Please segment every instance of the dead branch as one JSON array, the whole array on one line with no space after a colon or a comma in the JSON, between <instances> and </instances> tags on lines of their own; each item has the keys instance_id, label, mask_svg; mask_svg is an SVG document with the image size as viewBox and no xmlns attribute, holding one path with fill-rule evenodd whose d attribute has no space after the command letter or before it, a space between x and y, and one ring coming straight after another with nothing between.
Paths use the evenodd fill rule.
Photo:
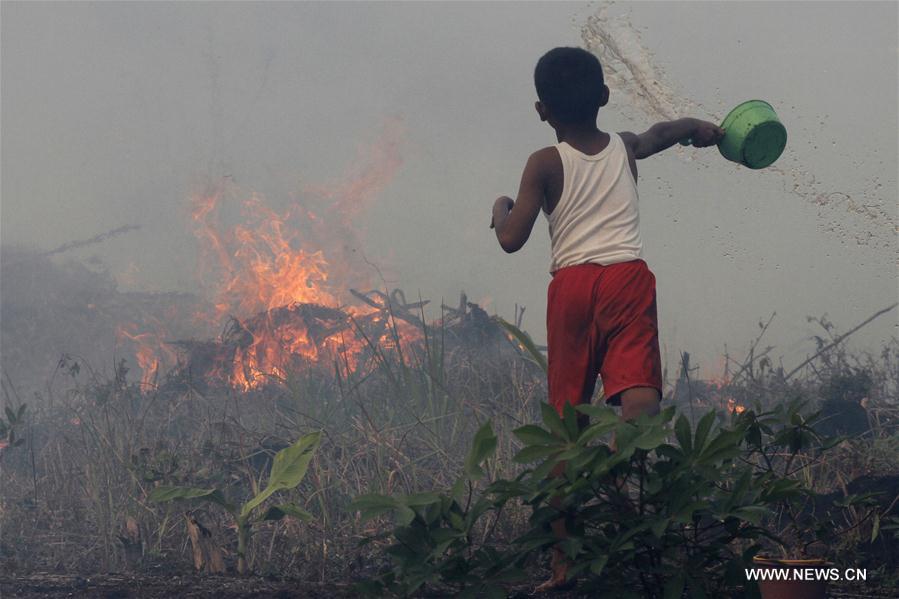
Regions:
<instances>
[{"instance_id":1,"label":"dead branch","mask_svg":"<svg viewBox=\"0 0 899 599\"><path fill-rule=\"evenodd\" d=\"M898 302L877 312L867 319L855 327L843 334L838 336L829 344L823 347L817 352L787 374L784 378L785 382L807 365L812 362L821 355L836 346L847 338L852 334L859 330L877 318L899 306Z\"/></svg>"}]
</instances>

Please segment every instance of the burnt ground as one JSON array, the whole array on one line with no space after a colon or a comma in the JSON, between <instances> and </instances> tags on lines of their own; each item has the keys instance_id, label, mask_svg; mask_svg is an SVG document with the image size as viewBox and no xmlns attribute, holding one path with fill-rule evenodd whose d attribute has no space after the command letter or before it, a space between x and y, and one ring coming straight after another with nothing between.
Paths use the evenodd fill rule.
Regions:
<instances>
[{"instance_id":1,"label":"burnt ground","mask_svg":"<svg viewBox=\"0 0 899 599\"><path fill-rule=\"evenodd\" d=\"M87 597L101 599L146 598L150 599L175 598L209 598L222 599L255 598L280 599L311 598L346 599L360 597L350 584L339 583L327 584L298 580L281 580L256 577L177 575L168 576L139 574L105 574L94 576L81 576L50 574L35 574L13 577L0 573L0 599L29 598ZM830 586L829 595L832 599L891 598L899 597L899 589L856 586ZM533 583L509 589L512 599L537 598L570 599L581 596L577 591L537 595L531 592ZM428 597L448 596L437 594Z\"/></svg>"},{"instance_id":2,"label":"burnt ground","mask_svg":"<svg viewBox=\"0 0 899 599\"><path fill-rule=\"evenodd\" d=\"M319 598L340 599L358 596L348 584L323 584L305 581L271 580L259 577L214 576L161 576L121 574L106 574L94 576L83 576L40 574L16 577L7 577L0 574L0 599L50 597L89 597L101 599L155 598L199 598L214 597L218 599L255 598L289 599L296 598Z\"/></svg>"},{"instance_id":3,"label":"burnt ground","mask_svg":"<svg viewBox=\"0 0 899 599\"><path fill-rule=\"evenodd\" d=\"M326 584L297 580L272 580L259 577L209 576L180 576L122 575L108 574L93 576L82 576L43 574L15 577L7 577L0 574L0 599L80 597L102 599L123 599L138 598L142 599L197 598L232 599L243 598L289 599L310 598L347 599L360 597L350 584ZM511 590L511 597L537 597L528 592L534 585ZM556 593L551 596L555 599L578 596L574 593ZM445 597L448 595L437 593L428 597Z\"/></svg>"}]
</instances>

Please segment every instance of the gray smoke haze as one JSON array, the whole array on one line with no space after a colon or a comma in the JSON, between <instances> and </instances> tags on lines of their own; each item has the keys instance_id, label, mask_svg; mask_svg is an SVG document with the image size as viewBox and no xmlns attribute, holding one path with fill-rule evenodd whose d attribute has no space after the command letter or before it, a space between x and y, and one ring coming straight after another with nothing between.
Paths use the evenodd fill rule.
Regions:
<instances>
[{"instance_id":1,"label":"gray smoke haze","mask_svg":"<svg viewBox=\"0 0 899 599\"><path fill-rule=\"evenodd\" d=\"M2 243L52 248L132 223L140 229L66 255L100 258L124 289L195 292L197 247L189 216L191 190L226 177L282 211L312 188L340 187L390 123L402 123L398 172L354 219L357 249L409 295L454 301L461 289L489 310L510 317L515 303L526 306L524 325L542 340L550 248L543 221L521 253L505 256L487 226L494 197L514 194L528 154L556 140L533 110L532 66L549 47L589 43L597 5L575 3L2 3ZM790 133L787 152L776 169L756 173L727 162L715 151L675 150L640 163L641 216L648 262L658 277L662 340L670 364L680 349L689 350L706 372L718 372L724 345L739 353L757 333L759 320L778 312L768 340L787 365L798 363L812 347L806 315L825 315L845 330L897 298L897 57L897 3L773 3L643 2L610 6L606 20L664 80L666 109L681 114L716 120L741 101L759 97L772 103ZM612 100L599 116L602 129L643 131L654 121L626 87L628 76L612 80ZM855 347L874 349L899 331L895 311L853 337Z\"/></svg>"}]
</instances>

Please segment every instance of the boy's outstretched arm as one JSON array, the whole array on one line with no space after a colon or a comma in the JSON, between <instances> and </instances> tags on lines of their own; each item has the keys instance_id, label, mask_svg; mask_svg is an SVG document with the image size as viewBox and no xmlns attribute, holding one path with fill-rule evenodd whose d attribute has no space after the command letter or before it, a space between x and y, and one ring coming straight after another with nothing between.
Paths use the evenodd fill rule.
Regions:
<instances>
[{"instance_id":1,"label":"boy's outstretched arm","mask_svg":"<svg viewBox=\"0 0 899 599\"><path fill-rule=\"evenodd\" d=\"M544 202L547 176L554 160L560 161L556 148L549 147L538 151L530 156L523 172L516 201L504 195L495 201L492 214L491 228L495 228L496 236L503 250L509 253L519 250L527 241Z\"/></svg>"},{"instance_id":2,"label":"boy's outstretched arm","mask_svg":"<svg viewBox=\"0 0 899 599\"><path fill-rule=\"evenodd\" d=\"M638 135L630 132L621 133L622 140L631 148L636 159L646 158L664 150L682 140L690 139L693 147L705 147L717 144L724 135L724 130L713 123L691 118L685 118L672 121L659 122L643 133Z\"/></svg>"}]
</instances>

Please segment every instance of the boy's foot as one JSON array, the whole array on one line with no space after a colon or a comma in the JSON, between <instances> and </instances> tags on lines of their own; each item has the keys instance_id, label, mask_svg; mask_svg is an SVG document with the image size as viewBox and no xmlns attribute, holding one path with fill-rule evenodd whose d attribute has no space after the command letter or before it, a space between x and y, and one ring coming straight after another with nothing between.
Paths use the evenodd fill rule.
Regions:
<instances>
[{"instance_id":1,"label":"boy's foot","mask_svg":"<svg viewBox=\"0 0 899 599\"><path fill-rule=\"evenodd\" d=\"M570 563L562 550L556 547L552 548L551 567L551 578L534 589L534 593L538 593L571 590L575 585L575 580L567 580Z\"/></svg>"}]
</instances>

